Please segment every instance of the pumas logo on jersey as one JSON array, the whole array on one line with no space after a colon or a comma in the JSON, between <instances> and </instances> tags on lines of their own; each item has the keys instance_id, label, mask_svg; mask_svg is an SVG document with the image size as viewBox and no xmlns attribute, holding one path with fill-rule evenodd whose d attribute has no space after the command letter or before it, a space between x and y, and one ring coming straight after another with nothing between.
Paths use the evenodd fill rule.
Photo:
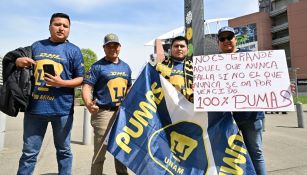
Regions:
<instances>
[{"instance_id":1,"label":"pumas logo on jersey","mask_svg":"<svg viewBox=\"0 0 307 175\"><path fill-rule=\"evenodd\" d=\"M64 69L62 64L49 59L43 59L41 60L37 60L36 63L34 71L35 83L36 86L47 87L51 86L49 85L47 85L44 79L44 72L43 65L46 64L52 64L54 68L56 75L60 75L63 71ZM48 91L48 88L43 88L42 91Z\"/></svg>"},{"instance_id":2,"label":"pumas logo on jersey","mask_svg":"<svg viewBox=\"0 0 307 175\"><path fill-rule=\"evenodd\" d=\"M175 76L171 76L169 80L171 84L173 84L178 91L182 91L180 90L184 89L184 84L185 86L184 81L184 77L179 75L173 75Z\"/></svg>"},{"instance_id":3,"label":"pumas logo on jersey","mask_svg":"<svg viewBox=\"0 0 307 175\"><path fill-rule=\"evenodd\" d=\"M115 103L116 106L119 106L121 102L125 96L127 92L127 88L128 80L124 79L120 77L117 78L109 80L107 84L111 98L112 98L112 102Z\"/></svg>"}]
</instances>

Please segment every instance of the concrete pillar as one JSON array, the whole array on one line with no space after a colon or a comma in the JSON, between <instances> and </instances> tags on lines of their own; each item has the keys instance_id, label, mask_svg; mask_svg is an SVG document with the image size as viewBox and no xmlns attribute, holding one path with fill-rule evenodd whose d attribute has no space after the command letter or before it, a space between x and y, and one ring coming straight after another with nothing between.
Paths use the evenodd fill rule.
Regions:
<instances>
[{"instance_id":1,"label":"concrete pillar","mask_svg":"<svg viewBox=\"0 0 307 175\"><path fill-rule=\"evenodd\" d=\"M90 145L91 143L92 134L93 130L92 132L91 119L91 115L89 111L88 111L86 107L84 109L84 114L83 131L83 145Z\"/></svg>"},{"instance_id":2,"label":"concrete pillar","mask_svg":"<svg viewBox=\"0 0 307 175\"><path fill-rule=\"evenodd\" d=\"M304 116L303 107L302 103L298 102L296 105L297 112L297 116L298 126L300 128L304 128Z\"/></svg>"},{"instance_id":3,"label":"concrete pillar","mask_svg":"<svg viewBox=\"0 0 307 175\"><path fill-rule=\"evenodd\" d=\"M5 132L6 124L6 118L5 114L0 111L0 152L4 147Z\"/></svg>"},{"instance_id":4,"label":"concrete pillar","mask_svg":"<svg viewBox=\"0 0 307 175\"><path fill-rule=\"evenodd\" d=\"M265 118L262 119L263 129L262 129L264 133L265 129Z\"/></svg>"}]
</instances>

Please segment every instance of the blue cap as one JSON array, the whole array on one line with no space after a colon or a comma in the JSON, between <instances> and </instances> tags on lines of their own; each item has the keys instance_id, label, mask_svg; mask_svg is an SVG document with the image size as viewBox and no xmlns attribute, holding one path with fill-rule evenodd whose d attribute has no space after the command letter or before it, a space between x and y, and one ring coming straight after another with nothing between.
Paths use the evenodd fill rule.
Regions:
<instances>
[{"instance_id":1,"label":"blue cap","mask_svg":"<svg viewBox=\"0 0 307 175\"><path fill-rule=\"evenodd\" d=\"M221 27L223 28L219 29L218 34L218 38L220 34L224 32L230 32L234 34L235 34L235 32L233 28L232 27L224 26L226 27Z\"/></svg>"}]
</instances>

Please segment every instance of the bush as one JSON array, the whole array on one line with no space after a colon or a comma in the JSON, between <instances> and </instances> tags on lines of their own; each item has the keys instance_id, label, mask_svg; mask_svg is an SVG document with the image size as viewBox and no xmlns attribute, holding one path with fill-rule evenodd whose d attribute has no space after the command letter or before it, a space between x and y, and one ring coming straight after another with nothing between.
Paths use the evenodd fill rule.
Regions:
<instances>
[{"instance_id":1,"label":"bush","mask_svg":"<svg viewBox=\"0 0 307 175\"><path fill-rule=\"evenodd\" d=\"M297 97L293 97L294 101L294 105L295 104L298 102L302 103L303 104L307 104L307 97L305 96L298 96L298 99Z\"/></svg>"},{"instance_id":2,"label":"bush","mask_svg":"<svg viewBox=\"0 0 307 175\"><path fill-rule=\"evenodd\" d=\"M75 88L75 98L81 98L81 88L77 87L79 88Z\"/></svg>"},{"instance_id":3,"label":"bush","mask_svg":"<svg viewBox=\"0 0 307 175\"><path fill-rule=\"evenodd\" d=\"M80 106L84 106L85 105L83 99L81 99L83 98L79 99L79 102Z\"/></svg>"}]
</instances>

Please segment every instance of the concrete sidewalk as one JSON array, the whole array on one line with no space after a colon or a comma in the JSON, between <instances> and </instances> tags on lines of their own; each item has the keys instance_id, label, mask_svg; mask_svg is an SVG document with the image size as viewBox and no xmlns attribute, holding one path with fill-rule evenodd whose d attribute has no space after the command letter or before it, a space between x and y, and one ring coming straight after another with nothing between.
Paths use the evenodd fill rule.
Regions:
<instances>
[{"instance_id":1,"label":"concrete sidewalk","mask_svg":"<svg viewBox=\"0 0 307 175\"><path fill-rule=\"evenodd\" d=\"M296 114L295 112L290 112L287 114L272 114L266 115L264 138L264 145L265 157L268 173L270 175L288 175L307 174L307 128L298 128ZM21 112L17 118L6 117L6 125L4 149L0 151L0 175L9 175L16 174L18 166L18 162L21 154L22 144L22 129L23 115ZM84 107L75 106L75 112L74 123L72 133L72 144L71 144L74 157L73 168L73 174L78 175L86 175L90 173L91 158L93 153L93 145L82 145L83 121ZM34 173L36 175L52 175L57 174L57 166L55 154L55 150L53 144L53 139L50 125L49 125ZM115 175L113 158L108 152L104 169L106 175ZM305 111L305 127L307 127L306 124L307 113Z\"/></svg>"},{"instance_id":2,"label":"concrete sidewalk","mask_svg":"<svg viewBox=\"0 0 307 175\"><path fill-rule=\"evenodd\" d=\"M15 118L11 117L7 117L6 124L5 140L4 149L0 153L0 175L12 175L17 173L19 159L21 155L23 131L22 132L23 122L23 113L21 113ZM73 161L73 175L85 175L90 174L90 169L91 161L93 153L93 144L89 145L82 145L83 133L83 123L84 107L76 106L75 111L73 127L72 132L72 143L71 145L74 158ZM53 175L57 174L57 168L56 155L53 140L51 125L49 124L40 153L38 159L34 173L34 175ZM113 158L111 154L107 153L107 158L104 170L106 175L111 175L116 174L114 168L114 163Z\"/></svg>"}]
</instances>

